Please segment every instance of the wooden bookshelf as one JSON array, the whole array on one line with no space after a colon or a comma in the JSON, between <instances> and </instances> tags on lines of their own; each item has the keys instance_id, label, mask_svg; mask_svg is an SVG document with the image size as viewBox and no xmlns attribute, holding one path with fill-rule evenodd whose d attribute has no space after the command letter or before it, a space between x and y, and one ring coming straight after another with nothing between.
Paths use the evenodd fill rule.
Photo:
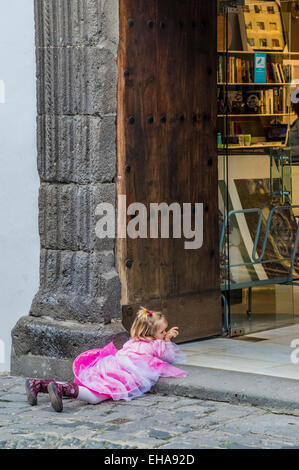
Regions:
<instances>
[{"instance_id":1,"label":"wooden bookshelf","mask_svg":"<svg viewBox=\"0 0 299 470\"><path fill-rule=\"evenodd\" d=\"M286 51L264 50L259 51L233 50L226 51L218 50L217 68L218 122L217 127L220 135L230 137L249 134L253 137L263 138L262 142L246 146L234 144L225 145L225 149L243 151L252 149L267 149L273 147L283 148L286 142L283 136L279 142L268 142L267 137L271 131L271 127L282 127L281 135L284 136L283 129L286 128L287 136L293 115L290 103L290 94L293 86L294 72L291 59L299 59L299 52ZM257 52L265 52L267 57L266 66L266 82L254 82L256 74L254 57Z\"/></svg>"},{"instance_id":2,"label":"wooden bookshelf","mask_svg":"<svg viewBox=\"0 0 299 470\"><path fill-rule=\"evenodd\" d=\"M240 82L236 83L230 83L221 82L217 83L217 86L297 86L290 82L290 83L277 82L267 83L254 83L256 82L244 83Z\"/></svg>"},{"instance_id":3,"label":"wooden bookshelf","mask_svg":"<svg viewBox=\"0 0 299 470\"><path fill-rule=\"evenodd\" d=\"M217 51L218 54L241 55L245 54L244 55L248 54L253 55L256 53L260 52L264 52L268 55L274 55L291 56L295 57L298 56L299 58L299 52L294 52L268 51L263 50L259 51L246 51L240 50L238 51Z\"/></svg>"},{"instance_id":4,"label":"wooden bookshelf","mask_svg":"<svg viewBox=\"0 0 299 470\"><path fill-rule=\"evenodd\" d=\"M246 149L247 150L254 149L271 148L275 147L276 148L283 148L287 146L278 142L264 142L266 143L261 143L253 144L246 146L241 146L237 144L233 145L235 144L223 145L224 146L218 148L218 152L220 150L227 150L225 149L234 150L242 150Z\"/></svg>"}]
</instances>

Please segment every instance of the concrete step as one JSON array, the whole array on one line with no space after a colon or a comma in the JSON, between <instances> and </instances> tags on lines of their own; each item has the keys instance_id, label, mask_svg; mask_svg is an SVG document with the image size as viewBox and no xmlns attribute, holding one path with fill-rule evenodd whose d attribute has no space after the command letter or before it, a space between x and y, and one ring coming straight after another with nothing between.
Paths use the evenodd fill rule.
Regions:
<instances>
[{"instance_id":1,"label":"concrete step","mask_svg":"<svg viewBox=\"0 0 299 470\"><path fill-rule=\"evenodd\" d=\"M201 367L185 366L178 366L189 374L183 378L161 378L152 390L153 393L158 393L164 395L173 395L238 404L248 404L276 411L299 416L299 384L298 380L288 379L257 374L246 373Z\"/></svg>"}]
</instances>

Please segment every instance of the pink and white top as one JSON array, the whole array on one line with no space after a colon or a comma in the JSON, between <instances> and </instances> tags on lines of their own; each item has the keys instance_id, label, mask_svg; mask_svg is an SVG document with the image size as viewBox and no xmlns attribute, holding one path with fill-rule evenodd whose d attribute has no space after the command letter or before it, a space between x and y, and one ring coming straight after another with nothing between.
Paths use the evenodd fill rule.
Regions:
<instances>
[{"instance_id":1,"label":"pink and white top","mask_svg":"<svg viewBox=\"0 0 299 470\"><path fill-rule=\"evenodd\" d=\"M180 364L185 362L185 356L175 343L159 340L148 340L146 339L136 340L132 338L123 345L122 349L117 350L112 342L102 349L96 349L84 352L76 358L73 365L74 377L74 381L79 385L84 386L99 395L106 395L114 400L129 400L140 396L149 391L152 386L158 381L159 377L184 377L188 373L170 364L176 363Z\"/></svg>"}]
</instances>

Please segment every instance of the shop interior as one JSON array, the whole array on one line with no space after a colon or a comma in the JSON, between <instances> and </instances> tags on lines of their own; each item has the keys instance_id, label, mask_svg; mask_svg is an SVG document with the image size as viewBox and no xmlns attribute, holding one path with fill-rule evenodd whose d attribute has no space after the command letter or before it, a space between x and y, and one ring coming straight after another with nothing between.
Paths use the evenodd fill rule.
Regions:
<instances>
[{"instance_id":1,"label":"shop interior","mask_svg":"<svg viewBox=\"0 0 299 470\"><path fill-rule=\"evenodd\" d=\"M299 121L293 105L299 97L299 43L299 2L283 1L224 1L218 0L217 78L217 127L220 252L222 297L224 309L224 323L231 336L256 332L296 323L299 317L299 258L298 254L299 190ZM296 146L297 124L298 128L298 150Z\"/></svg>"}]
</instances>

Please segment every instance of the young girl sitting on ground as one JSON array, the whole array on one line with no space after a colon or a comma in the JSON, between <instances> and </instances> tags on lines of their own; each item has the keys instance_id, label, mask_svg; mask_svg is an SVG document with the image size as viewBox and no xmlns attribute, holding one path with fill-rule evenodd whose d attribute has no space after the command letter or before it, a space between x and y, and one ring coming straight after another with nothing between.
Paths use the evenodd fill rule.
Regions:
<instances>
[{"instance_id":1,"label":"young girl sitting on ground","mask_svg":"<svg viewBox=\"0 0 299 470\"><path fill-rule=\"evenodd\" d=\"M79 355L73 362L74 382L63 383L53 380L27 379L25 387L29 403L33 406L37 404L37 393L49 393L52 406L57 412L61 412L63 408L62 397L68 397L83 400L91 404L95 404L108 399L119 400L123 399L128 401L141 396L150 390L153 385L157 382L160 376L169 377L186 377L186 372L169 364L173 363L185 363L185 357L182 351L170 340L178 335L178 328L174 327L166 332L168 325L165 317L162 313L149 310L141 307L130 331L131 339L124 344L123 348L119 350L110 342L105 348L87 351Z\"/></svg>"}]
</instances>

